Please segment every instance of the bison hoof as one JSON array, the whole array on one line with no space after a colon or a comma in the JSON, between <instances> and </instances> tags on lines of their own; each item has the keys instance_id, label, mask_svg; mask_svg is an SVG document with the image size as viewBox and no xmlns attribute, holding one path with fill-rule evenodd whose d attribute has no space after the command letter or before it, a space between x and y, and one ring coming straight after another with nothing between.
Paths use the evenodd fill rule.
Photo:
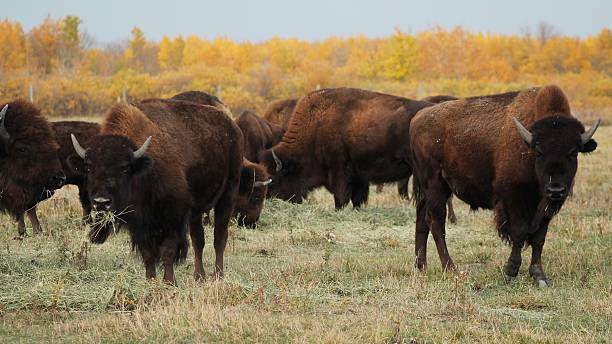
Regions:
<instances>
[{"instance_id":1,"label":"bison hoof","mask_svg":"<svg viewBox=\"0 0 612 344\"><path fill-rule=\"evenodd\" d=\"M514 281L516 279L517 275L511 275L504 271L503 276L504 274L504 279L506 283L510 283Z\"/></svg>"},{"instance_id":2,"label":"bison hoof","mask_svg":"<svg viewBox=\"0 0 612 344\"><path fill-rule=\"evenodd\" d=\"M23 241L25 237L25 235L20 235L13 237L13 240Z\"/></svg>"},{"instance_id":3,"label":"bison hoof","mask_svg":"<svg viewBox=\"0 0 612 344\"><path fill-rule=\"evenodd\" d=\"M206 277L204 272L200 273L194 273L194 277L195 281L200 282L204 282L206 281Z\"/></svg>"},{"instance_id":4,"label":"bison hoof","mask_svg":"<svg viewBox=\"0 0 612 344\"><path fill-rule=\"evenodd\" d=\"M544 279L540 279L536 281L537 283L537 287L540 288L547 288L549 285L548 281Z\"/></svg>"}]
</instances>

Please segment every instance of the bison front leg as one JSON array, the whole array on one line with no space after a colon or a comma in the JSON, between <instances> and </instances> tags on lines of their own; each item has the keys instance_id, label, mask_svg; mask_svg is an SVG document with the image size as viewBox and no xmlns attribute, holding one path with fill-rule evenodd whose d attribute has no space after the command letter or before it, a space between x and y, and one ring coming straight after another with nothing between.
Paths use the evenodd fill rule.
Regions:
<instances>
[{"instance_id":1,"label":"bison front leg","mask_svg":"<svg viewBox=\"0 0 612 344\"><path fill-rule=\"evenodd\" d=\"M32 224L33 230L33 234L36 235L42 234L42 229L39 220L37 216L37 211L36 207L34 207L27 211L27 215L31 224Z\"/></svg>"},{"instance_id":2,"label":"bison front leg","mask_svg":"<svg viewBox=\"0 0 612 344\"><path fill-rule=\"evenodd\" d=\"M23 214L20 214L17 218L17 223L18 235L13 239L17 240L22 240L26 235L26 227Z\"/></svg>"},{"instance_id":3,"label":"bison front leg","mask_svg":"<svg viewBox=\"0 0 612 344\"><path fill-rule=\"evenodd\" d=\"M157 259L153 251L147 248L140 248L141 256L143 260L143 263L145 267L145 274L147 279L155 279L156 277L156 267L155 267Z\"/></svg>"},{"instance_id":4,"label":"bison front leg","mask_svg":"<svg viewBox=\"0 0 612 344\"><path fill-rule=\"evenodd\" d=\"M161 260L164 268L164 274L163 281L168 284L176 287L176 281L174 271L174 264L176 261L178 247L179 243L177 238L171 237L173 238L166 238L163 242L160 249Z\"/></svg>"},{"instance_id":5,"label":"bison front leg","mask_svg":"<svg viewBox=\"0 0 612 344\"><path fill-rule=\"evenodd\" d=\"M529 269L529 272L532 277L534 281L535 285L541 288L549 286L549 280L545 274L542 266L541 257L542 252L548 227L548 222L551 220L544 220L544 222L540 229L534 234L529 237L528 241L532 248L532 252L531 261Z\"/></svg>"}]
</instances>

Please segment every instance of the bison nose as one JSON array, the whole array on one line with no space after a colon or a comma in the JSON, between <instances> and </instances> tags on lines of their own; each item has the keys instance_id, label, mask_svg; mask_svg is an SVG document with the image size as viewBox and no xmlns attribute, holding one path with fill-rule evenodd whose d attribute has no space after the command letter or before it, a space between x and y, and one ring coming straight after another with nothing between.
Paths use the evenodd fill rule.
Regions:
<instances>
[{"instance_id":1,"label":"bison nose","mask_svg":"<svg viewBox=\"0 0 612 344\"><path fill-rule=\"evenodd\" d=\"M58 189L65 185L66 180L66 176L63 171L59 171L54 175L50 178L49 185L48 185L50 189Z\"/></svg>"},{"instance_id":2,"label":"bison nose","mask_svg":"<svg viewBox=\"0 0 612 344\"><path fill-rule=\"evenodd\" d=\"M93 201L92 204L95 210L106 210L110 209L111 204L112 200L109 198L99 196L95 196L97 197L94 197L92 201Z\"/></svg>"},{"instance_id":3,"label":"bison nose","mask_svg":"<svg viewBox=\"0 0 612 344\"><path fill-rule=\"evenodd\" d=\"M546 187L546 189L548 198L552 200L559 200L564 198L566 194L566 190L565 186L558 184L552 184Z\"/></svg>"}]
</instances>

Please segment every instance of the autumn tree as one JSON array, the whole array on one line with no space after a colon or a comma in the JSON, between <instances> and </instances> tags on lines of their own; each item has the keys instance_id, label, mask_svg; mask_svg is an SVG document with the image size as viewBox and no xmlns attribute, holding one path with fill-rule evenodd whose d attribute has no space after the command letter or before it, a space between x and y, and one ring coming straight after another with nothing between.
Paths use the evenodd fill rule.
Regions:
<instances>
[{"instance_id":1,"label":"autumn tree","mask_svg":"<svg viewBox=\"0 0 612 344\"><path fill-rule=\"evenodd\" d=\"M40 25L35 27L30 31L28 41L28 61L32 70L47 74L51 73L58 63L58 55L60 38L60 28L57 22L53 21L49 16Z\"/></svg>"},{"instance_id":2,"label":"autumn tree","mask_svg":"<svg viewBox=\"0 0 612 344\"><path fill-rule=\"evenodd\" d=\"M7 73L19 70L25 67L26 63L26 39L21 24L17 22L12 22L7 19L0 21L0 73Z\"/></svg>"},{"instance_id":3,"label":"autumn tree","mask_svg":"<svg viewBox=\"0 0 612 344\"><path fill-rule=\"evenodd\" d=\"M146 41L144 34L138 27L134 27L131 32L132 36L128 43L128 46L125 50L124 55L126 62L127 66L137 71L142 71L144 66L143 60Z\"/></svg>"},{"instance_id":4,"label":"autumn tree","mask_svg":"<svg viewBox=\"0 0 612 344\"><path fill-rule=\"evenodd\" d=\"M60 36L59 57L64 67L71 68L76 61L76 60L80 55L80 38L79 25L81 24L81 20L75 16L67 16L61 21Z\"/></svg>"}]
</instances>

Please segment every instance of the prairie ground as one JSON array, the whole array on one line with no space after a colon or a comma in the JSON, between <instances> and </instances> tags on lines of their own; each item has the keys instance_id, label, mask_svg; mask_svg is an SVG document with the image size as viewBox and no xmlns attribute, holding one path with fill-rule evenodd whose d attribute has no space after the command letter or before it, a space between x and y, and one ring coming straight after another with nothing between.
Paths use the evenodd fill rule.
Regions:
<instances>
[{"instance_id":1,"label":"prairie ground","mask_svg":"<svg viewBox=\"0 0 612 344\"><path fill-rule=\"evenodd\" d=\"M553 285L543 290L533 286L524 265L517 280L506 284L501 271L510 250L495 233L490 211L471 212L465 204L455 201L458 224L448 226L447 238L450 252L463 274L444 274L431 238L428 253L429 268L425 274L413 269L415 209L411 203L398 198L394 185L377 195L373 188L367 209L334 211L332 197L323 190L315 192L303 206L275 200L267 201L258 230L245 229L232 225L226 255L226 279L196 283L192 278L193 266L191 251L187 262L177 268L178 289L146 280L139 258L131 252L128 236L120 232L103 245L94 247L86 242L87 229L78 222L81 211L75 188L65 188L38 208L45 235L15 241L16 225L5 215L0 216L0 342L102 342L106 343L157 342L173 343L200 342L280 343L285 342L324 343L403 343L462 342L529 343L533 342L604 343L612 339L612 127L602 127L596 135L600 147L592 154L580 157L574 195L551 224L544 251L544 267ZM207 227L206 266L209 275L213 268L212 231ZM528 247L524 252L525 266L531 253Z\"/></svg>"}]
</instances>

